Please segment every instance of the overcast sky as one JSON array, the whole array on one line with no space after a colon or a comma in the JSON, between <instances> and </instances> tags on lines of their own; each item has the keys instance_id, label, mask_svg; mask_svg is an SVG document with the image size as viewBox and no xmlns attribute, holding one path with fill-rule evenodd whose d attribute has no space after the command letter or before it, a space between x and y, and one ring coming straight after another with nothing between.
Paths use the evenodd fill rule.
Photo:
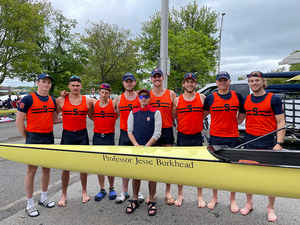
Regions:
<instances>
[{"instance_id":1,"label":"overcast sky","mask_svg":"<svg viewBox=\"0 0 300 225\"><path fill-rule=\"evenodd\" d=\"M232 80L237 80L238 76L249 73L254 70L258 70L265 72L278 67L278 62L295 50L300 50L300 0L204 0L202 1L196 1L199 6L205 5L210 7L220 15L219 28L221 20L221 13L227 13L224 17L223 24L221 51L221 69L229 72ZM93 22L102 20L108 23L113 23L130 30L135 35L139 32L142 22L149 20L149 16L154 14L156 10L161 11L161 0L51 0L52 5L56 10L61 10L66 17L72 19L76 19L78 23L76 32L83 33L88 19ZM175 7L178 8L194 1L190 0L169 0L169 8ZM29 84L6 79L2 84L4 86L15 86Z\"/></svg>"}]
</instances>

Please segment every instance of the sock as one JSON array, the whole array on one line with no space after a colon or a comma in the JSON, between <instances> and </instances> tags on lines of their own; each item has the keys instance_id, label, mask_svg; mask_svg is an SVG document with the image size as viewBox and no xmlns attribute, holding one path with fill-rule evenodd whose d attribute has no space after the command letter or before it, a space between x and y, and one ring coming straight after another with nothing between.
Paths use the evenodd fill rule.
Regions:
<instances>
[{"instance_id":1,"label":"sock","mask_svg":"<svg viewBox=\"0 0 300 225\"><path fill-rule=\"evenodd\" d=\"M41 194L41 202L44 202L47 198L47 191L45 192L42 191Z\"/></svg>"},{"instance_id":2,"label":"sock","mask_svg":"<svg viewBox=\"0 0 300 225\"><path fill-rule=\"evenodd\" d=\"M31 199L27 199L27 205L26 209L28 210L30 208L34 206L34 202L32 197Z\"/></svg>"},{"instance_id":3,"label":"sock","mask_svg":"<svg viewBox=\"0 0 300 225\"><path fill-rule=\"evenodd\" d=\"M140 192L139 190L138 195L141 195L141 191Z\"/></svg>"},{"instance_id":4,"label":"sock","mask_svg":"<svg viewBox=\"0 0 300 225\"><path fill-rule=\"evenodd\" d=\"M122 195L124 195L125 197L126 193L125 191L124 191L122 191Z\"/></svg>"},{"instance_id":5,"label":"sock","mask_svg":"<svg viewBox=\"0 0 300 225\"><path fill-rule=\"evenodd\" d=\"M110 188L109 189L110 193L112 191L114 191L114 187Z\"/></svg>"},{"instance_id":6,"label":"sock","mask_svg":"<svg viewBox=\"0 0 300 225\"><path fill-rule=\"evenodd\" d=\"M100 189L100 192L104 194L105 194L105 189Z\"/></svg>"}]
</instances>

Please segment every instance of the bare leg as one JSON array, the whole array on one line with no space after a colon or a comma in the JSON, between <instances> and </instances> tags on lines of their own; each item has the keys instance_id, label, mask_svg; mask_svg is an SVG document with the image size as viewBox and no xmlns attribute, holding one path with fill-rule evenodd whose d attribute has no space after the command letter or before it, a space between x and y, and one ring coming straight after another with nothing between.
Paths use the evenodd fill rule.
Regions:
<instances>
[{"instance_id":1,"label":"bare leg","mask_svg":"<svg viewBox=\"0 0 300 225\"><path fill-rule=\"evenodd\" d=\"M105 176L103 175L98 175L98 180L100 185L100 189L105 189Z\"/></svg>"},{"instance_id":2,"label":"bare leg","mask_svg":"<svg viewBox=\"0 0 300 225\"><path fill-rule=\"evenodd\" d=\"M139 201L138 200L138 193L140 188L141 180L137 180L133 179L132 181L133 193L133 200ZM125 209L128 211L126 212L131 212L131 209L129 208ZM134 205L136 204L132 203L133 204L133 208L136 206Z\"/></svg>"},{"instance_id":3,"label":"bare leg","mask_svg":"<svg viewBox=\"0 0 300 225\"><path fill-rule=\"evenodd\" d=\"M41 183L41 187L42 185L41 189L43 192L47 192L50 180L50 168L46 168L42 167Z\"/></svg>"},{"instance_id":4,"label":"bare leg","mask_svg":"<svg viewBox=\"0 0 300 225\"><path fill-rule=\"evenodd\" d=\"M87 173L80 173L80 177L82 186L82 203L85 203L89 201L90 199L87 194L87 189L86 191L87 185Z\"/></svg>"},{"instance_id":5,"label":"bare leg","mask_svg":"<svg viewBox=\"0 0 300 225\"><path fill-rule=\"evenodd\" d=\"M38 168L37 166L27 165L27 171L24 182L26 195L27 199L31 199L33 197L34 183L34 179L36 172L37 168Z\"/></svg>"},{"instance_id":6,"label":"bare leg","mask_svg":"<svg viewBox=\"0 0 300 225\"><path fill-rule=\"evenodd\" d=\"M253 210L253 194L246 194L247 199L247 203L246 206L242 209L240 211L242 215L246 215L249 214L250 211Z\"/></svg>"},{"instance_id":7,"label":"bare leg","mask_svg":"<svg viewBox=\"0 0 300 225\"><path fill-rule=\"evenodd\" d=\"M155 201L156 187L156 182L149 181L149 200L150 202L154 202ZM155 212L154 210L150 210L149 213L149 214L153 214ZM155 209L155 206L151 207Z\"/></svg>"},{"instance_id":8,"label":"bare leg","mask_svg":"<svg viewBox=\"0 0 300 225\"><path fill-rule=\"evenodd\" d=\"M218 202L218 190L213 190L213 195L212 199L207 205L208 208L212 210L213 210L215 206Z\"/></svg>"},{"instance_id":9,"label":"bare leg","mask_svg":"<svg viewBox=\"0 0 300 225\"><path fill-rule=\"evenodd\" d=\"M65 207L66 202L67 198L67 189L69 181L69 176L70 172L68 171L63 170L62 173L61 180L62 178L62 195L60 201L58 202L58 206Z\"/></svg>"},{"instance_id":10,"label":"bare leg","mask_svg":"<svg viewBox=\"0 0 300 225\"><path fill-rule=\"evenodd\" d=\"M275 201L276 198L274 197L268 196L269 200L269 203L267 207L268 211L268 221L270 222L274 222L278 219L277 218L274 211Z\"/></svg>"},{"instance_id":11,"label":"bare leg","mask_svg":"<svg viewBox=\"0 0 300 225\"><path fill-rule=\"evenodd\" d=\"M171 184L166 183L166 188L165 193L166 203L169 205L173 205L175 202L173 197L172 197L170 189L171 185Z\"/></svg>"},{"instance_id":12,"label":"bare leg","mask_svg":"<svg viewBox=\"0 0 300 225\"><path fill-rule=\"evenodd\" d=\"M198 204L199 209L200 208L204 208L206 204L203 199L202 190L202 188L197 188L198 192L197 194Z\"/></svg>"},{"instance_id":13,"label":"bare leg","mask_svg":"<svg viewBox=\"0 0 300 225\"><path fill-rule=\"evenodd\" d=\"M109 186L109 188L113 188L114 187L114 183L115 177L109 176L108 176ZM104 188L103 187L103 189L104 189Z\"/></svg>"},{"instance_id":14,"label":"bare leg","mask_svg":"<svg viewBox=\"0 0 300 225\"><path fill-rule=\"evenodd\" d=\"M235 199L235 195L236 193L235 192L231 192L230 200L231 208L231 212L234 213L235 213L239 211L239 207L238 207Z\"/></svg>"},{"instance_id":15,"label":"bare leg","mask_svg":"<svg viewBox=\"0 0 300 225\"><path fill-rule=\"evenodd\" d=\"M128 190L128 188L129 178L122 178L123 190L123 192L124 190L126 194Z\"/></svg>"},{"instance_id":16,"label":"bare leg","mask_svg":"<svg viewBox=\"0 0 300 225\"><path fill-rule=\"evenodd\" d=\"M175 202L175 206L179 206L179 208L182 204L183 199L184 201L183 192L183 185L178 185L178 196Z\"/></svg>"}]
</instances>

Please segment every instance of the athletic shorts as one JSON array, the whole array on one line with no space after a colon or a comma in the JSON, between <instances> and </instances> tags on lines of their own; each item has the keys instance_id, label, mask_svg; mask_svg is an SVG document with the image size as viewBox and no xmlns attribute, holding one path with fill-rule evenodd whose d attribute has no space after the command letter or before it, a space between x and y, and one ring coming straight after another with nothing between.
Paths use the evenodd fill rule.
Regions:
<instances>
[{"instance_id":1,"label":"athletic shorts","mask_svg":"<svg viewBox=\"0 0 300 225\"><path fill-rule=\"evenodd\" d=\"M241 139L238 137L221 137L210 135L210 143L208 144L213 145L226 145L230 147L231 148L233 148L243 143Z\"/></svg>"},{"instance_id":2,"label":"athletic shorts","mask_svg":"<svg viewBox=\"0 0 300 225\"><path fill-rule=\"evenodd\" d=\"M157 144L159 146L164 145L162 144L174 145L174 138L173 131L173 127L169 127L171 128L162 128L161 137L158 139Z\"/></svg>"},{"instance_id":3,"label":"athletic shorts","mask_svg":"<svg viewBox=\"0 0 300 225\"><path fill-rule=\"evenodd\" d=\"M54 137L53 132L47 133L41 133L31 132L27 132L26 144L54 144Z\"/></svg>"},{"instance_id":4,"label":"athletic shorts","mask_svg":"<svg viewBox=\"0 0 300 225\"><path fill-rule=\"evenodd\" d=\"M128 135L127 131L125 131L121 129L120 130L120 135L119 142L119 146L133 146L133 145L128 136Z\"/></svg>"},{"instance_id":5,"label":"athletic shorts","mask_svg":"<svg viewBox=\"0 0 300 225\"><path fill-rule=\"evenodd\" d=\"M203 142L202 133L200 132L196 134L192 135L182 134L184 133L178 132L177 139L177 146L203 146Z\"/></svg>"},{"instance_id":6,"label":"athletic shorts","mask_svg":"<svg viewBox=\"0 0 300 225\"><path fill-rule=\"evenodd\" d=\"M275 142L275 138L274 134L271 134L267 136L258 140L248 144L243 147L246 149L273 149L276 143ZM244 140L244 144L245 143L258 137L259 136L256 136L249 134L245 132Z\"/></svg>"},{"instance_id":7,"label":"athletic shorts","mask_svg":"<svg viewBox=\"0 0 300 225\"><path fill-rule=\"evenodd\" d=\"M98 133L94 133L93 140L93 145L115 145L115 134L113 133L102 134Z\"/></svg>"},{"instance_id":8,"label":"athletic shorts","mask_svg":"<svg viewBox=\"0 0 300 225\"><path fill-rule=\"evenodd\" d=\"M74 131L75 132L71 131L63 130L62 135L61 144L64 145L89 145L89 139L88 134L86 129L82 129L84 130Z\"/></svg>"}]
</instances>

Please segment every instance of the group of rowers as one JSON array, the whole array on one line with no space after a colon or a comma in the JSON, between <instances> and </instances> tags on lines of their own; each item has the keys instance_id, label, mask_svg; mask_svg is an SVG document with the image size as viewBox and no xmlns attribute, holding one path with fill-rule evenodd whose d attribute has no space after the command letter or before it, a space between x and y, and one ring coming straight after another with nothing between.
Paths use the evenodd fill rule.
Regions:
<instances>
[{"instance_id":1,"label":"group of rowers","mask_svg":"<svg viewBox=\"0 0 300 225\"><path fill-rule=\"evenodd\" d=\"M198 85L196 75L188 72L184 77L182 83L184 93L177 97L174 91L163 88L164 75L161 69L157 68L151 72L152 90L144 89L135 92L136 79L133 73L124 73L122 83L126 91L114 100L110 99L111 87L108 83L102 83L99 89L100 99L88 98L80 94L82 88L81 79L77 76L72 76L69 80L68 85L70 92L61 91L61 97L55 99L48 95L53 79L49 74L41 74L36 83L39 90L24 97L18 107L16 122L19 131L26 140L26 144L54 144L53 124L62 123L63 127L61 144L74 145L89 145L88 133L86 127L87 116L94 121L94 128L93 145L115 145L115 127L116 119L120 117L120 136L118 146L160 146L169 147L174 146L173 119L177 120L177 146L203 146L202 132L203 126L203 120L209 113L211 117L209 145L226 145L230 147L235 147L242 143L239 137L238 126L245 118L246 130L244 141L247 142L285 126L284 114L281 99L277 96L265 91L267 85L262 72L256 70L250 74L248 81L253 93L243 98L239 93L229 90L230 76L227 72L223 71L217 74L216 81L219 90L207 96L194 91ZM248 149L268 149L281 150L286 130L279 130L276 136L270 135L244 146ZM26 213L31 217L40 215L33 201L33 184L37 166L27 165L27 173L25 179L25 188L27 200ZM108 176L109 186L109 200L114 200L118 205L130 197L128 193L129 178L122 178L122 192L117 196L114 187L114 177ZM140 190L141 181L133 179L132 183L133 191L133 200L129 200L130 204L126 209L127 214L133 213L145 199ZM47 198L47 193L50 177L50 168L42 168L42 187L41 198L38 204L50 208L54 207L55 203ZM247 200L246 206L240 210L235 200L235 192L231 192L230 198L231 212L235 213L240 211L242 215L247 215L253 208L253 194L246 194ZM149 180L149 196L145 201L148 205L148 216L156 216L156 182ZM175 201L170 190L171 184L166 184L165 197L167 205L181 206L183 201L183 186L178 184L178 196ZM69 181L69 171L63 170L62 175L62 195L58 205L64 208L67 200L67 189ZM82 203L88 202L90 198L87 194L87 173L80 173L82 188ZM98 175L100 187L100 192L94 196L95 201L100 201L106 196L104 175ZM275 197L269 196L269 203L267 207L269 222L278 220L274 211ZM218 201L218 191L213 189L213 198L206 206L213 210ZM198 208L204 208L206 204L203 199L202 188L198 187ZM27 116L27 127L24 121ZM62 116L58 116L61 112Z\"/></svg>"}]
</instances>

